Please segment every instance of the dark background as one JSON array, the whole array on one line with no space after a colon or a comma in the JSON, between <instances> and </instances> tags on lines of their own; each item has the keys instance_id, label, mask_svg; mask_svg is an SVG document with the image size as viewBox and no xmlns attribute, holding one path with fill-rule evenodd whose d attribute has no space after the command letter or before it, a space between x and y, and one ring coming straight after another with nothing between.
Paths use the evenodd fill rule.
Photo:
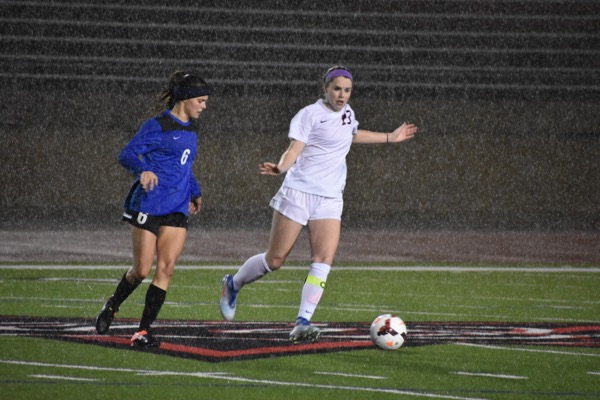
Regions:
<instances>
[{"instance_id":1,"label":"dark background","mask_svg":"<svg viewBox=\"0 0 600 400\"><path fill-rule=\"evenodd\" d=\"M397 145L354 145L347 159L349 168L343 225L349 229L497 231L598 232L600 228L600 3L593 1L359 1L335 2L221 1L173 2L108 0L101 5L61 2L0 1L0 82L3 90L0 99L0 188L0 229L60 229L119 226L121 204L133 180L117 162L117 154L134 133L152 105L154 95L176 69L196 70L215 87L200 121L199 153L194 170L204 190L204 212L192 221L192 227L251 229L269 228L271 211L267 205L282 179L258 175L257 163L277 160L286 147L289 121L300 108L315 101L320 94L319 76L331 65L342 64L351 68L357 81L351 102L362 128L389 132L406 120L417 124L420 132L414 140Z\"/></svg>"}]
</instances>

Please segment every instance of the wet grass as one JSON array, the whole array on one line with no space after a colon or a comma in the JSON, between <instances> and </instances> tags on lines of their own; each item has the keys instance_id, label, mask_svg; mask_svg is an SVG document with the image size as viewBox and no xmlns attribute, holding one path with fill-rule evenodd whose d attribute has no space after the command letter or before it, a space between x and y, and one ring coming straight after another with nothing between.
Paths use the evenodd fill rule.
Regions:
<instances>
[{"instance_id":1,"label":"wet grass","mask_svg":"<svg viewBox=\"0 0 600 400\"><path fill-rule=\"evenodd\" d=\"M481 347L453 344L402 348L397 351L361 350L322 354L215 363L30 337L0 335L0 379L3 397L24 399L139 398L151 399L176 398L304 399L314 397L326 399L473 398L496 399L581 399L600 398L600 347L548 347L516 345ZM524 266L522 271L489 270L485 271L382 271L372 267L333 271L314 321L369 321L382 312L393 312L410 321L594 323L600 325L600 273L564 271L542 272ZM1 269L0 314L47 317L83 317L92 320L105 299L113 290L124 269L93 269L84 266L80 269ZM274 273L245 288L240 295L237 319L241 321L292 321L296 314L305 271L295 268ZM161 319L220 320L217 305L220 279L226 270L182 269L175 274ZM119 318L140 318L145 291L142 286L121 308Z\"/></svg>"}]
</instances>

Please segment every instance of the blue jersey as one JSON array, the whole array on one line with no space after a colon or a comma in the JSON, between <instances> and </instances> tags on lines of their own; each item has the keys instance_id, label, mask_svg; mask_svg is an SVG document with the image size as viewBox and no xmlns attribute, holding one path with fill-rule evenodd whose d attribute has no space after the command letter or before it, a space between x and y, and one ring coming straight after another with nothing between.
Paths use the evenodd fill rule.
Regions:
<instances>
[{"instance_id":1,"label":"blue jersey","mask_svg":"<svg viewBox=\"0 0 600 400\"><path fill-rule=\"evenodd\" d=\"M167 110L161 114L144 122L140 129L128 144L124 147L119 156L119 162L130 172L138 175L145 171L152 171L158 178L158 184L150 191L144 191L141 185L139 176L133 185L124 204L124 208L157 216L178 212L188 215L189 211L188 207L191 199L201 196L201 189L193 173L192 167L197 151L197 136L193 122L183 123Z\"/></svg>"}]
</instances>

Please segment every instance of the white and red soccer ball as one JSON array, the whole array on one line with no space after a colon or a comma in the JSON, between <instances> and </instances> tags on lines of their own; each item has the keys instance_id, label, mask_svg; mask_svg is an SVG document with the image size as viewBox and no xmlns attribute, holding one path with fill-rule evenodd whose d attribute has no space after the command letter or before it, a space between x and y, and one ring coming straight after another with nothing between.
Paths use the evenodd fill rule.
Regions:
<instances>
[{"instance_id":1,"label":"white and red soccer ball","mask_svg":"<svg viewBox=\"0 0 600 400\"><path fill-rule=\"evenodd\" d=\"M394 350L400 348L405 342L407 338L407 328L405 322L397 316L390 314L384 314L377 317L370 326L370 336L374 344L378 347L385 350Z\"/></svg>"}]
</instances>

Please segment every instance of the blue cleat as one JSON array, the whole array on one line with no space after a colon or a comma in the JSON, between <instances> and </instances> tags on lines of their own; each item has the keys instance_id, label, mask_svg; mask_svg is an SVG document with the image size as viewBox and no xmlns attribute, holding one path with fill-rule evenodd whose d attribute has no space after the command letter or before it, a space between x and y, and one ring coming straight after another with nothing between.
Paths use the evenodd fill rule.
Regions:
<instances>
[{"instance_id":1,"label":"blue cleat","mask_svg":"<svg viewBox=\"0 0 600 400\"><path fill-rule=\"evenodd\" d=\"M221 314L224 320L228 321L232 321L234 319L236 307L236 300L238 292L233 289L233 277L228 274L223 278L222 283L222 287L220 301L220 308Z\"/></svg>"}]
</instances>

